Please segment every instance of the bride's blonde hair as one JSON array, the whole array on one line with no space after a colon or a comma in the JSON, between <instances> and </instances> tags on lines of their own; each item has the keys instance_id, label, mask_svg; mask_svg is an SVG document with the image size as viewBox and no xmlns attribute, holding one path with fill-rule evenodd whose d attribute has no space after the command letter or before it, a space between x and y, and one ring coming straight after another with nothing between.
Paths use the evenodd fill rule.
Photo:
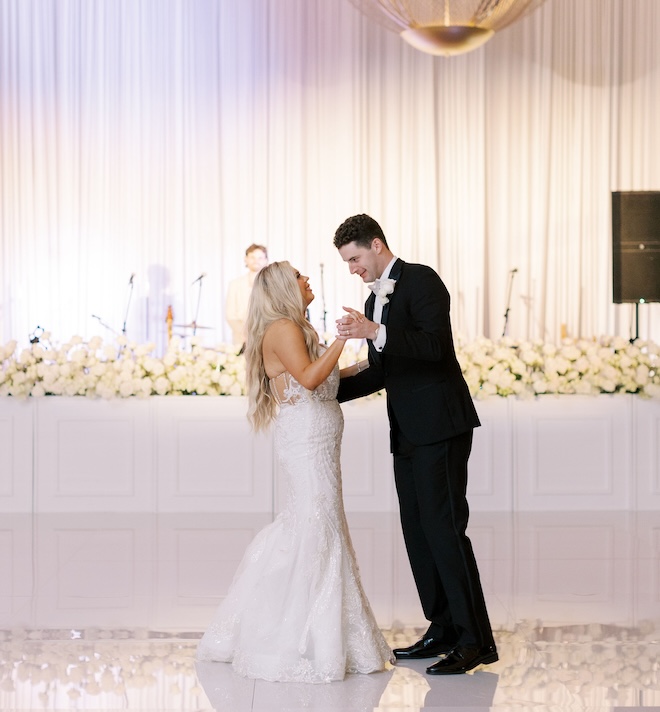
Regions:
<instances>
[{"instance_id":1,"label":"bride's blonde hair","mask_svg":"<svg viewBox=\"0 0 660 712\"><path fill-rule=\"evenodd\" d=\"M256 276L249 300L246 327L247 333L245 354L246 364L246 381L249 402L248 411L248 418L254 430L259 431L267 428L276 414L277 405L270 391L269 380L264 367L262 348L265 334L269 326L274 322L281 319L287 319L299 326L303 334L311 361L319 357L319 341L317 332L305 317L305 306L294 269L288 261L272 262L262 269Z\"/></svg>"}]
</instances>

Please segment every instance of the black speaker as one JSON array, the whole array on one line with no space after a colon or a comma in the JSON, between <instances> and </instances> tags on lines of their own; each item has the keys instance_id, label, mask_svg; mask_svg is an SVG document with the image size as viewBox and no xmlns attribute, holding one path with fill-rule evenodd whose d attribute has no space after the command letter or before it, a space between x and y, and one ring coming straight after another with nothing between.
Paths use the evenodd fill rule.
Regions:
<instances>
[{"instance_id":1,"label":"black speaker","mask_svg":"<svg viewBox=\"0 0 660 712\"><path fill-rule=\"evenodd\" d=\"M612 243L613 299L614 303L634 302L660 302L660 191L612 192Z\"/></svg>"}]
</instances>

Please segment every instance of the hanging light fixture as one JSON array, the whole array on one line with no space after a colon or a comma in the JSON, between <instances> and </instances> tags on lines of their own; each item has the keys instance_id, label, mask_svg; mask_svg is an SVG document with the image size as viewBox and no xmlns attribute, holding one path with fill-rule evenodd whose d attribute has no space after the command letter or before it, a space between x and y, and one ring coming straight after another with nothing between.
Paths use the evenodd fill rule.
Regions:
<instances>
[{"instance_id":1,"label":"hanging light fixture","mask_svg":"<svg viewBox=\"0 0 660 712\"><path fill-rule=\"evenodd\" d=\"M540 6L546 0L350 0L358 9L389 29L398 32L404 40L417 49L433 55L450 56L464 53L477 48L489 40L495 32L509 25Z\"/></svg>"}]
</instances>

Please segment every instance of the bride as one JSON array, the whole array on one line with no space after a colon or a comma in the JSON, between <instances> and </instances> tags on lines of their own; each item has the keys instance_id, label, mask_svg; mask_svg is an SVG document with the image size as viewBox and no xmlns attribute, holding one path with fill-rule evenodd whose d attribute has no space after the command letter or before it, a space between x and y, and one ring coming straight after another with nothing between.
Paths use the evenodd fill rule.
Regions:
<instances>
[{"instance_id":1,"label":"bride","mask_svg":"<svg viewBox=\"0 0 660 712\"><path fill-rule=\"evenodd\" d=\"M265 266L256 277L248 309L246 358L249 399L248 417L256 432L274 423L274 447L287 484L286 508L254 538L246 551L230 589L201 640L197 652L198 660L231 662L235 671L245 676L273 681L323 683L343 679L347 673L368 673L383 670L392 657L363 590L343 508L340 463L343 415L336 398L340 378L368 366L368 360L339 371L338 362L346 340L340 336L327 348L320 345L318 335L304 315L314 296L307 278L285 261Z\"/></svg>"}]
</instances>

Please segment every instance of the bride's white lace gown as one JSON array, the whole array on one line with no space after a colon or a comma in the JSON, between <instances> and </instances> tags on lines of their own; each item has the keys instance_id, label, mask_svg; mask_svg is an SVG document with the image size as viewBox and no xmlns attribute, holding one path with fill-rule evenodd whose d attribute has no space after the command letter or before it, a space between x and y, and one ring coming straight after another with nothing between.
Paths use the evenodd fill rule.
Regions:
<instances>
[{"instance_id":1,"label":"bride's white lace gown","mask_svg":"<svg viewBox=\"0 0 660 712\"><path fill-rule=\"evenodd\" d=\"M232 662L235 670L245 676L264 680L320 683L343 679L346 673L367 673L383 670L392 653L377 625L361 584L343 507L340 466L340 448L344 417L336 398L340 371L336 367L328 379L312 392L304 388L287 373L271 380L271 390L280 404L274 427L275 451L288 486L286 507L249 545L229 591L200 642L197 651L198 660Z\"/></svg>"}]
</instances>

